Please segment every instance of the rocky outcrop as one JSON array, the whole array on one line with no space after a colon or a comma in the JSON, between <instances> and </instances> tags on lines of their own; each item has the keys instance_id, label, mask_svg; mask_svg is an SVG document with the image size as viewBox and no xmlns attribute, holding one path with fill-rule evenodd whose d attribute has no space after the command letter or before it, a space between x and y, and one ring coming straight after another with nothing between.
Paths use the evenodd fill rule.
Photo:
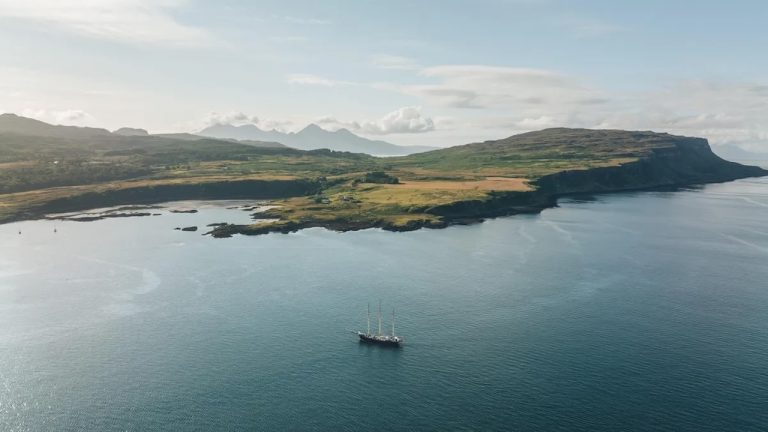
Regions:
<instances>
[{"instance_id":1,"label":"rocky outcrop","mask_svg":"<svg viewBox=\"0 0 768 432\"><path fill-rule=\"evenodd\" d=\"M488 199L459 202L427 209L428 213L440 216L448 223L463 223L470 219L525 213L534 213L555 205L558 197L575 194L598 193L651 189L730 181L742 178L768 175L768 171L757 166L748 166L724 160L712 152L707 140L699 138L675 137L673 146L651 149L649 155L632 162L616 166L566 171L544 176L532 182L537 190L529 192L501 192L491 193Z\"/></svg>"},{"instance_id":2,"label":"rocky outcrop","mask_svg":"<svg viewBox=\"0 0 768 432\"><path fill-rule=\"evenodd\" d=\"M272 233L281 233L286 234L309 228L323 228L339 232L355 231L373 228L378 228L393 232L405 232L425 228L445 228L448 224L442 221L425 220L421 221L412 221L403 225L396 225L381 219L369 220L357 220L336 219L332 220L310 220L299 222L289 221L276 224L254 224L250 225L230 224L219 225L205 234L217 238L229 238L236 234L251 235L258 235Z\"/></svg>"},{"instance_id":3,"label":"rocky outcrop","mask_svg":"<svg viewBox=\"0 0 768 432\"><path fill-rule=\"evenodd\" d=\"M569 171L565 171L541 177L533 183L537 188L537 192L555 196L579 193L593 193L666 187L729 181L742 178L768 175L768 171L759 167L742 165L734 162L723 160L712 152L706 140L699 138L680 138L674 146L650 150L651 154L636 161L618 166Z\"/></svg>"}]
</instances>

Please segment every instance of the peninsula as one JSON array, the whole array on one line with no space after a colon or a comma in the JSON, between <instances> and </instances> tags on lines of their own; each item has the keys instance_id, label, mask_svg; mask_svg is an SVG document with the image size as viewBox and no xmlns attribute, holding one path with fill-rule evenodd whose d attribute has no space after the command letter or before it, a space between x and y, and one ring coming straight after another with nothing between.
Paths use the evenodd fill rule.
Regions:
<instances>
[{"instance_id":1,"label":"peninsula","mask_svg":"<svg viewBox=\"0 0 768 432\"><path fill-rule=\"evenodd\" d=\"M9 114L0 115L0 223L38 218L50 213L76 211L99 207L195 199L271 199L275 207L257 216L266 220L248 225L218 224L208 233L216 237L275 232L290 232L311 226L343 231L376 227L396 231L470 223L497 216L540 211L555 204L562 195L646 189L728 181L740 178L768 175L765 169L727 161L713 154L706 139L642 131L600 130L555 128L515 135L501 140L481 142L398 157L375 157L366 154L325 150L297 150L277 143L210 138L184 134L164 135L113 133L102 129L56 126Z\"/></svg>"}]
</instances>

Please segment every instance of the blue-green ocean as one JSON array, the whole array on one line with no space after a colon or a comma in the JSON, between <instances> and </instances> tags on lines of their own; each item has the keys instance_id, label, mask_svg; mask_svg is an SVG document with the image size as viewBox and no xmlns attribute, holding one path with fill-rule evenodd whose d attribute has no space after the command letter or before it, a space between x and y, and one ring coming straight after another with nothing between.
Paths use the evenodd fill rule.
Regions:
<instances>
[{"instance_id":1,"label":"blue-green ocean","mask_svg":"<svg viewBox=\"0 0 768 432\"><path fill-rule=\"evenodd\" d=\"M216 239L172 228L214 222L246 222L249 213L223 206L204 206L197 214L176 214L160 209L161 216L113 219L92 222L30 221L0 226L0 431L155 431L159 430L356 431L768 431L768 177L673 191L637 192L565 199L541 214L500 218L476 225L398 233L369 230L342 234L314 228L296 233ZM350 330L365 329L366 305L382 299L387 327L392 306L397 309L397 331L407 341L400 350L359 344Z\"/></svg>"}]
</instances>

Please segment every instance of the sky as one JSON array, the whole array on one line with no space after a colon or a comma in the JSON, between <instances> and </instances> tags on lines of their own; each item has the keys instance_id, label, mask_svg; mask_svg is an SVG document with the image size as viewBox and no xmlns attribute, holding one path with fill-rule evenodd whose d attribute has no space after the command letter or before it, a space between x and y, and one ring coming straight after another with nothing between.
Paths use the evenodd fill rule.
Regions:
<instances>
[{"instance_id":1,"label":"sky","mask_svg":"<svg viewBox=\"0 0 768 432\"><path fill-rule=\"evenodd\" d=\"M655 131L706 137L715 145L733 144L752 151L768 151L768 1L481 0L465 1L283 0L277 1L125 0L0 0L0 112L11 112L53 123L109 128L140 127L153 132L194 132L214 123L255 124L263 129L297 131L311 122L332 130L344 127L360 135L400 144L446 146L506 137L518 133L550 127L614 128Z\"/></svg>"}]
</instances>

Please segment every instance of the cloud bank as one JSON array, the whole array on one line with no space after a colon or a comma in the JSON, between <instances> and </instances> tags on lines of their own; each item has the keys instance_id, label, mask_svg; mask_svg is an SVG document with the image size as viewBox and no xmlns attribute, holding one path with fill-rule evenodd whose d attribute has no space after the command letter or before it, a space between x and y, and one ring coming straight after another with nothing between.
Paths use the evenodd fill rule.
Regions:
<instances>
[{"instance_id":1,"label":"cloud bank","mask_svg":"<svg viewBox=\"0 0 768 432\"><path fill-rule=\"evenodd\" d=\"M318 118L314 121L316 124L325 126L334 129L339 129L344 128L357 133L372 135L405 134L409 134L429 132L435 130L435 121L431 118L423 116L421 112L421 107L414 106L400 107L378 119L363 121L343 121L331 116L325 116Z\"/></svg>"},{"instance_id":2,"label":"cloud bank","mask_svg":"<svg viewBox=\"0 0 768 432\"><path fill-rule=\"evenodd\" d=\"M239 111L232 111L224 113L211 112L203 119L203 123L206 127L216 125L233 125L238 126L248 124L258 124L261 120L256 116L251 116Z\"/></svg>"},{"instance_id":3,"label":"cloud bank","mask_svg":"<svg viewBox=\"0 0 768 432\"><path fill-rule=\"evenodd\" d=\"M23 0L0 0L0 19L22 20L46 26L53 26L81 36L126 43L143 44L150 43L177 46L198 46L211 44L212 38L203 30L180 23L172 15L170 11L183 5L184 0Z\"/></svg>"},{"instance_id":4,"label":"cloud bank","mask_svg":"<svg viewBox=\"0 0 768 432\"><path fill-rule=\"evenodd\" d=\"M492 108L507 107L511 105L543 105L552 103L577 105L600 99L599 92L585 87L572 78L552 71L537 69L501 67L482 65L446 65L421 69L420 75L434 79L439 82L435 84L401 86L400 90L407 94L422 97L435 104L457 108Z\"/></svg>"},{"instance_id":5,"label":"cloud bank","mask_svg":"<svg viewBox=\"0 0 768 432\"><path fill-rule=\"evenodd\" d=\"M400 108L387 114L378 120L365 122L361 126L359 130L363 133L377 135L404 133L420 133L432 131L436 128L434 122L431 118L421 116L421 107L408 106Z\"/></svg>"},{"instance_id":6,"label":"cloud bank","mask_svg":"<svg viewBox=\"0 0 768 432\"><path fill-rule=\"evenodd\" d=\"M585 83L582 79L552 70L481 65L440 65L415 70L413 79L428 82L416 84L390 82L346 83L379 91L394 92L415 98L431 110L442 110L453 114L440 123L440 129L487 131L487 135L508 134L556 126L660 131L708 138L714 144L737 144L753 150L768 146L768 85L755 82L724 82L700 80L681 80L641 91L609 90ZM433 120L420 117L418 107L404 107L378 120L359 123L356 130L370 134L429 132L437 129ZM340 81L311 75L312 79L296 80L305 85L338 86ZM406 60L394 56L379 59L383 65L398 65Z\"/></svg>"}]
</instances>

